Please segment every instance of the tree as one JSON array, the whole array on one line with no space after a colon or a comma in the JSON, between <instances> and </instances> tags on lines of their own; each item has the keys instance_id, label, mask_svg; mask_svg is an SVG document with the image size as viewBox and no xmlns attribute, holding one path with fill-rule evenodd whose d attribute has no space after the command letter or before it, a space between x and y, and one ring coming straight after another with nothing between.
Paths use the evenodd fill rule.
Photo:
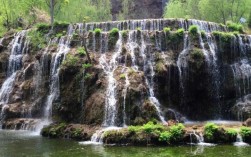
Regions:
<instances>
[{"instance_id":1,"label":"tree","mask_svg":"<svg viewBox=\"0 0 251 157\"><path fill-rule=\"evenodd\" d=\"M248 23L249 28L251 28L251 10L250 13Z\"/></svg>"},{"instance_id":2,"label":"tree","mask_svg":"<svg viewBox=\"0 0 251 157\"><path fill-rule=\"evenodd\" d=\"M54 22L55 13L60 10L61 4L64 3L69 3L69 0L45 0L47 5L49 8L50 15L51 19L51 26L53 26Z\"/></svg>"}]
</instances>

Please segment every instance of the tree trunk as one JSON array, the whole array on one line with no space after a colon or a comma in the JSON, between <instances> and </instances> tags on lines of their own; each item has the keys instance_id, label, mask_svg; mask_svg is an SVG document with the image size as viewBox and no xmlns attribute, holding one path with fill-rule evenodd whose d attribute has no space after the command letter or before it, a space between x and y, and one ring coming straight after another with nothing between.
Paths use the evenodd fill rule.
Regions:
<instances>
[{"instance_id":1,"label":"tree trunk","mask_svg":"<svg viewBox=\"0 0 251 157\"><path fill-rule=\"evenodd\" d=\"M54 20L54 12L55 0L51 0L50 3L50 11L51 21L51 25L53 28Z\"/></svg>"}]
</instances>

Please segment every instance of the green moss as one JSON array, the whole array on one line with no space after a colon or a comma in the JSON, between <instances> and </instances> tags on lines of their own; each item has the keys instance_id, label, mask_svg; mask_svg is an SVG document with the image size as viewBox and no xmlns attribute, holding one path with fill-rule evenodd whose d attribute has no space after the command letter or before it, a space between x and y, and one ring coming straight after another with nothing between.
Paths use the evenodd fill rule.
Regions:
<instances>
[{"instance_id":1,"label":"green moss","mask_svg":"<svg viewBox=\"0 0 251 157\"><path fill-rule=\"evenodd\" d=\"M201 34L202 38L206 38L206 32L205 31L201 31Z\"/></svg>"},{"instance_id":2,"label":"green moss","mask_svg":"<svg viewBox=\"0 0 251 157\"><path fill-rule=\"evenodd\" d=\"M85 56L86 54L86 52L84 48L82 47L78 47L77 52L80 56Z\"/></svg>"},{"instance_id":3,"label":"green moss","mask_svg":"<svg viewBox=\"0 0 251 157\"><path fill-rule=\"evenodd\" d=\"M204 130L204 134L207 139L212 140L213 139L215 134L218 130L220 128L215 124L210 122L206 124Z\"/></svg>"},{"instance_id":4,"label":"green moss","mask_svg":"<svg viewBox=\"0 0 251 157\"><path fill-rule=\"evenodd\" d=\"M69 25L69 23L67 22L62 22L56 21L55 23L54 21L53 27L67 28Z\"/></svg>"},{"instance_id":5,"label":"green moss","mask_svg":"<svg viewBox=\"0 0 251 157\"><path fill-rule=\"evenodd\" d=\"M171 29L170 27L164 27L163 31L165 32L163 33L167 33L165 34L170 33Z\"/></svg>"},{"instance_id":6,"label":"green moss","mask_svg":"<svg viewBox=\"0 0 251 157\"><path fill-rule=\"evenodd\" d=\"M124 39L128 37L129 30L123 30L122 32L122 36Z\"/></svg>"},{"instance_id":7,"label":"green moss","mask_svg":"<svg viewBox=\"0 0 251 157\"><path fill-rule=\"evenodd\" d=\"M126 78L126 74L120 74L120 79L125 79Z\"/></svg>"},{"instance_id":8,"label":"green moss","mask_svg":"<svg viewBox=\"0 0 251 157\"><path fill-rule=\"evenodd\" d=\"M194 36L198 35L199 31L199 30L198 26L194 25L191 25L189 28L189 35L190 33L193 37Z\"/></svg>"},{"instance_id":9,"label":"green moss","mask_svg":"<svg viewBox=\"0 0 251 157\"><path fill-rule=\"evenodd\" d=\"M114 48L119 37L119 29L118 28L114 28L109 32L108 43L109 50L112 50Z\"/></svg>"},{"instance_id":10,"label":"green moss","mask_svg":"<svg viewBox=\"0 0 251 157\"><path fill-rule=\"evenodd\" d=\"M163 61L161 60L159 60L156 64L156 71L159 73L161 73L165 71L165 65Z\"/></svg>"},{"instance_id":11,"label":"green moss","mask_svg":"<svg viewBox=\"0 0 251 157\"><path fill-rule=\"evenodd\" d=\"M226 32L228 33L224 32L223 32L216 31L212 32L214 36L218 38L219 40L225 44L227 44L231 42L232 38L233 38L236 36L232 33L234 32Z\"/></svg>"},{"instance_id":12,"label":"green moss","mask_svg":"<svg viewBox=\"0 0 251 157\"><path fill-rule=\"evenodd\" d=\"M94 32L96 36L100 36L102 31L101 29L97 28L94 30Z\"/></svg>"},{"instance_id":13,"label":"green moss","mask_svg":"<svg viewBox=\"0 0 251 157\"><path fill-rule=\"evenodd\" d=\"M244 29L242 25L240 24L235 23L231 22L227 22L227 27L229 31L235 32L236 31L242 33L244 32Z\"/></svg>"}]
</instances>

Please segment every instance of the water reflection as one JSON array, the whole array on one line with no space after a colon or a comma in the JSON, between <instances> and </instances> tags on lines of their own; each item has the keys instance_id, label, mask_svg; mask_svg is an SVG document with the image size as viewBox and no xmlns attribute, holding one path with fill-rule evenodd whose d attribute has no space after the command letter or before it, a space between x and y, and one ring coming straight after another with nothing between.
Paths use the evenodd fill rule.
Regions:
<instances>
[{"instance_id":1,"label":"water reflection","mask_svg":"<svg viewBox=\"0 0 251 157\"><path fill-rule=\"evenodd\" d=\"M141 147L119 146L88 145L82 145L77 142L69 140L64 140L43 138L39 136L34 136L31 132L19 131L0 131L0 157L191 157L219 157L217 156L235 157L239 156L244 157L249 157L251 153L251 147L236 147L232 145L219 145L210 147L193 145L194 146L187 146L165 147Z\"/></svg>"}]
</instances>

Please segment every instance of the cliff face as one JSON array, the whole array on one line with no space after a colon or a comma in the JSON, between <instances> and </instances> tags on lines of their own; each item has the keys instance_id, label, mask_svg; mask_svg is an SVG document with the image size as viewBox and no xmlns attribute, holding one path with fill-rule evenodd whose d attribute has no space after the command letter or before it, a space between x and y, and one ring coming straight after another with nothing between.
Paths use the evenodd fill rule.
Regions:
<instances>
[{"instance_id":1,"label":"cliff face","mask_svg":"<svg viewBox=\"0 0 251 157\"><path fill-rule=\"evenodd\" d=\"M166 5L167 0L139 0L135 1L130 1L128 7L128 13L131 13L128 15L126 15L126 19L137 19L156 18L161 18L163 15L164 9L165 3ZM119 14L120 13L122 12L123 14L123 8L122 1L124 0L111 0L112 6L112 10L113 20L116 20Z\"/></svg>"},{"instance_id":2,"label":"cliff face","mask_svg":"<svg viewBox=\"0 0 251 157\"><path fill-rule=\"evenodd\" d=\"M225 119L243 119L250 116L250 82L251 70L250 66L251 42L251 36L245 35L236 35L229 33L225 33L226 28L217 24L193 20L171 19L143 20L106 23L95 23L68 25L60 25L56 26L53 34L42 43L38 44L33 38L36 32L43 34L39 39L43 39L50 28L45 26L34 31L30 30L8 35L1 39L0 45L1 49L0 58L1 90L0 94L1 122L4 128L19 128L31 125L40 121L47 124L52 121L60 121L92 125L119 126L135 124L141 124L151 119L157 119L163 122L172 119L183 121L187 119L192 120ZM91 62L82 46L84 27L88 33L86 44L90 56ZM187 32L189 26L195 24L207 33L191 33ZM105 32L91 31L96 28L100 28ZM125 31L118 31L115 27ZM185 31L178 29L182 27Z\"/></svg>"}]
</instances>

